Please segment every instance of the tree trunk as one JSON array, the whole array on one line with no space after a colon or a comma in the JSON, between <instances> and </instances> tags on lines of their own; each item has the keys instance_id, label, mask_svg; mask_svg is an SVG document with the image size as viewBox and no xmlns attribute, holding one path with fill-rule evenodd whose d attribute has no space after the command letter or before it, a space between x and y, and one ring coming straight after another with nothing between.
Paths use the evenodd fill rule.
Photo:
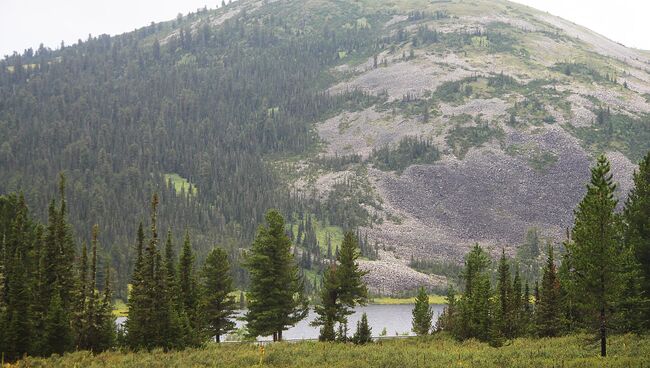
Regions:
<instances>
[{"instance_id":1,"label":"tree trunk","mask_svg":"<svg viewBox=\"0 0 650 368\"><path fill-rule=\"evenodd\" d=\"M217 343L220 343L220 336L218 333L215 338Z\"/></svg>"},{"instance_id":2,"label":"tree trunk","mask_svg":"<svg viewBox=\"0 0 650 368\"><path fill-rule=\"evenodd\" d=\"M278 338L277 332L274 332L273 335L273 342L276 342Z\"/></svg>"},{"instance_id":3,"label":"tree trunk","mask_svg":"<svg viewBox=\"0 0 650 368\"><path fill-rule=\"evenodd\" d=\"M278 341L282 341L282 330L281 330L279 331L278 332Z\"/></svg>"}]
</instances>

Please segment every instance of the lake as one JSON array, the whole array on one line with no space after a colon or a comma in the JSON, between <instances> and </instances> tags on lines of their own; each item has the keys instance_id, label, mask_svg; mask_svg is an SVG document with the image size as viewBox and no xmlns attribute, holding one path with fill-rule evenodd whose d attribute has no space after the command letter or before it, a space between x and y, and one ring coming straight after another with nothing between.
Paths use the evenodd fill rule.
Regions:
<instances>
[{"instance_id":1,"label":"lake","mask_svg":"<svg viewBox=\"0 0 650 368\"><path fill-rule=\"evenodd\" d=\"M412 324L412 310L415 305L409 304L402 305L371 305L356 307L354 314L348 317L348 334L351 336L356 328L356 323L360 320L362 313L366 313L368 317L368 321L371 328L373 337L379 336L385 327L387 336L404 335L413 335L411 330ZM319 329L308 324L316 318L316 314L310 309L309 316L293 327L283 332L283 339L317 339L319 334ZM434 324L446 305L432 305ZM119 324L123 324L126 319L125 317L120 317L115 321ZM237 329L245 325L244 321L236 321ZM257 339L263 341L272 340L270 336ZM242 314L246 311L239 311L238 315Z\"/></svg>"}]
</instances>

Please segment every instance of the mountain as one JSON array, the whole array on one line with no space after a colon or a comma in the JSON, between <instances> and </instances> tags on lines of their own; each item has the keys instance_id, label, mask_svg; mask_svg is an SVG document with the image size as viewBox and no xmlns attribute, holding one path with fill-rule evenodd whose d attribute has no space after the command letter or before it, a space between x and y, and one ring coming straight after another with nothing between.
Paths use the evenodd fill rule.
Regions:
<instances>
[{"instance_id":1,"label":"mountain","mask_svg":"<svg viewBox=\"0 0 650 368\"><path fill-rule=\"evenodd\" d=\"M42 47L0 61L0 192L24 191L32 211L45 220L48 200L55 198L58 172L66 172L70 217L80 241L88 238L92 224L99 223L103 258L115 271L118 296L124 297L132 263L136 228L147 216L147 201L153 191L161 192L160 220L164 229L173 229L177 240L187 228L201 259L215 243L227 248L236 264L267 209L276 207L286 214L304 272L315 286L320 263L332 255L344 228L359 232L371 289L378 293L393 294L424 284L441 287L471 245L478 241L496 255L504 247L513 256L530 229L537 229L540 238L560 243L581 197L595 153L606 152L612 162L622 200L626 195L637 160L650 148L650 53L625 47L578 25L525 6L498 0L415 0L265 1L241 0L216 9L206 9L115 37L101 36L55 50ZM246 273L234 266L238 286L246 285ZM426 264L433 276L412 269Z\"/></svg>"}]
</instances>

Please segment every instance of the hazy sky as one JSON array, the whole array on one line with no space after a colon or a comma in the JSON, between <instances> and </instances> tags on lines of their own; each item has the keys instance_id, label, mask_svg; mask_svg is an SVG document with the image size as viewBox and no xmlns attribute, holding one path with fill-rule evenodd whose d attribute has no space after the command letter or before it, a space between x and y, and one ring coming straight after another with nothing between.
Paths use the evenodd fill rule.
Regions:
<instances>
[{"instance_id":1,"label":"hazy sky","mask_svg":"<svg viewBox=\"0 0 650 368\"><path fill-rule=\"evenodd\" d=\"M67 44L74 43L80 38L85 40L89 33L93 35L123 33L148 24L152 21L157 22L174 18L180 12L184 14L206 5L212 9L220 0L91 0L0 0L0 56L11 54L14 50L21 51L29 47L37 47L42 41L46 46L56 48L62 40ZM515 0L562 17L592 29L614 40L629 46L650 50L650 22L646 19L650 14L650 0Z\"/></svg>"}]
</instances>

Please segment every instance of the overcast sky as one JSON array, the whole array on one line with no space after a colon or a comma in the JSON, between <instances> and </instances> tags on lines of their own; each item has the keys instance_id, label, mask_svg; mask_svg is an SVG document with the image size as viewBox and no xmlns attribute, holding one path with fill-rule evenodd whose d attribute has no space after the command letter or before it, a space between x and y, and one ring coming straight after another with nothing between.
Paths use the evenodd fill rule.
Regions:
<instances>
[{"instance_id":1,"label":"overcast sky","mask_svg":"<svg viewBox=\"0 0 650 368\"><path fill-rule=\"evenodd\" d=\"M184 14L206 6L213 9L219 0L90 0L0 0L0 55L10 54L14 51L22 51L29 47L37 48L40 43L52 48L57 47L63 39L67 45L73 43L80 38L85 40L89 34L119 34L147 25L153 21L157 22L172 19L180 12ZM650 0L515 0L562 17L589 28L628 46L650 50L650 23L647 19L650 14Z\"/></svg>"}]
</instances>

